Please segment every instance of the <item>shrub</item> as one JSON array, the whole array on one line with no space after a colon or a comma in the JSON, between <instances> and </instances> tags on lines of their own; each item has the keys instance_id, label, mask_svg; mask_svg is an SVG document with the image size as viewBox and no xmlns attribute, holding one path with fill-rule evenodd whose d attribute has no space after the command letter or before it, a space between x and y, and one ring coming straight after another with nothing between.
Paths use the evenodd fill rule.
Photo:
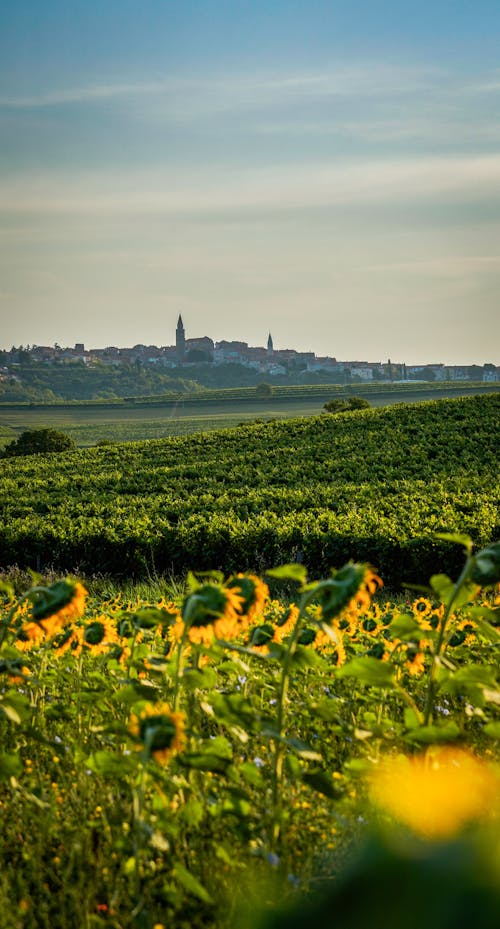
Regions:
<instances>
[{"instance_id":1,"label":"shrub","mask_svg":"<svg viewBox=\"0 0 500 929\"><path fill-rule=\"evenodd\" d=\"M370 404L369 401L364 398L355 396L349 398L333 399L324 404L323 410L329 413L343 413L353 410L369 408Z\"/></svg>"},{"instance_id":2,"label":"shrub","mask_svg":"<svg viewBox=\"0 0 500 929\"><path fill-rule=\"evenodd\" d=\"M14 441L7 445L4 451L4 457L26 456L30 455L46 453L55 453L75 449L76 447L75 442L66 434L53 429L47 429L29 430L24 432Z\"/></svg>"}]
</instances>

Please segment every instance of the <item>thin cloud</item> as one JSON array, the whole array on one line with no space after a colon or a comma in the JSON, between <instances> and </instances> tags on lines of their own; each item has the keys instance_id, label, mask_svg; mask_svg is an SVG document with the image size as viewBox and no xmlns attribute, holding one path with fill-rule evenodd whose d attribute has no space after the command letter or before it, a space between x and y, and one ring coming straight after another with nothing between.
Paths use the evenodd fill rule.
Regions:
<instances>
[{"instance_id":1,"label":"thin cloud","mask_svg":"<svg viewBox=\"0 0 500 929\"><path fill-rule=\"evenodd\" d=\"M343 206L364 206L418 202L425 198L470 202L500 194L500 155L483 156L402 158L398 160L362 161L355 163L311 163L297 166L277 165L263 169L233 171L230 178L207 176L194 179L181 173L128 172L119 177L74 175L70 177L22 178L15 184L11 180L0 188L0 196L4 211L14 214L26 213L98 215L170 215L249 214Z\"/></svg>"},{"instance_id":2,"label":"thin cloud","mask_svg":"<svg viewBox=\"0 0 500 929\"><path fill-rule=\"evenodd\" d=\"M249 105L264 104L270 106L282 103L288 99L306 99L336 96L373 95L390 92L397 95L429 87L442 72L434 68L416 68L374 64L365 66L347 66L331 71L306 72L293 74L265 74L257 75L227 74L215 79L201 78L166 78L156 81L104 83L49 91L20 96L12 95L0 97L0 108L43 108L115 98L146 96L153 100L168 94L193 102L212 100L215 109L240 109Z\"/></svg>"}]
</instances>

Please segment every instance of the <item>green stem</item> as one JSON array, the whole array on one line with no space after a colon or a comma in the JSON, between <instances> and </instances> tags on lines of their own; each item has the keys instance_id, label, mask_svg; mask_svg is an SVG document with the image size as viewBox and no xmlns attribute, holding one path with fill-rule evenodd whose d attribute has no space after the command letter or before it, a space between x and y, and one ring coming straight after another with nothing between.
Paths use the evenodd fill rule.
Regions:
<instances>
[{"instance_id":1,"label":"green stem","mask_svg":"<svg viewBox=\"0 0 500 929\"><path fill-rule=\"evenodd\" d=\"M184 628L181 640L178 645L176 666L174 682L173 707L173 711L178 711L180 700L180 684L181 674L183 667L183 659L188 629L187 624L184 624Z\"/></svg>"},{"instance_id":2,"label":"green stem","mask_svg":"<svg viewBox=\"0 0 500 929\"><path fill-rule=\"evenodd\" d=\"M424 727L432 723L432 713L436 689L436 675L442 653L445 648L445 633L448 621L454 604L462 587L466 583L474 561L473 557L469 555L461 573L455 585L450 599L446 607L442 621L439 626L438 636L432 659L429 675L425 706L424 711Z\"/></svg>"},{"instance_id":3,"label":"green stem","mask_svg":"<svg viewBox=\"0 0 500 929\"><path fill-rule=\"evenodd\" d=\"M286 718L286 708L290 678L291 664L297 648L301 624L305 609L310 597L304 596L301 601L298 617L289 640L282 666L277 704L276 726L277 734L273 742L274 755L272 777L272 814L271 837L271 851L277 853L280 847L283 800L282 792L283 782L283 769L286 749L283 740Z\"/></svg>"}]
</instances>

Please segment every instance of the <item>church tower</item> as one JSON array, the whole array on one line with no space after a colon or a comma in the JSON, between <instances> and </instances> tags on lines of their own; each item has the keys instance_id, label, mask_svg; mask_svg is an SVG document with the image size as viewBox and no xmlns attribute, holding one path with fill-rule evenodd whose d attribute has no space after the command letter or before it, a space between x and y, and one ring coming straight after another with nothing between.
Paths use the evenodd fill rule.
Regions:
<instances>
[{"instance_id":1,"label":"church tower","mask_svg":"<svg viewBox=\"0 0 500 929\"><path fill-rule=\"evenodd\" d=\"M183 316L179 315L178 320L176 331L176 351L178 360L182 360L184 358L185 350L185 330L183 324L182 317Z\"/></svg>"},{"instance_id":2,"label":"church tower","mask_svg":"<svg viewBox=\"0 0 500 929\"><path fill-rule=\"evenodd\" d=\"M273 345L273 341L270 332L268 337L267 344L267 351L268 355L272 355L274 350Z\"/></svg>"}]
</instances>

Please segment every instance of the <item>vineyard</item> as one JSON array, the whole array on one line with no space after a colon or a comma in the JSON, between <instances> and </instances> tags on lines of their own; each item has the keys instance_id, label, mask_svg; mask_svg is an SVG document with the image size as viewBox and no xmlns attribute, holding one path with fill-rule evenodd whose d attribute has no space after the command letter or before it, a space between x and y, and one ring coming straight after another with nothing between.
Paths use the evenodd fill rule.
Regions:
<instances>
[{"instance_id":1,"label":"vineyard","mask_svg":"<svg viewBox=\"0 0 500 929\"><path fill-rule=\"evenodd\" d=\"M464 924L486 929L499 925L500 695L498 676L500 593L498 394L325 415L168 439L1 461L0 613L0 929L281 929L394 927L452 929ZM57 581L26 570L55 570ZM419 589L392 590L412 580Z\"/></svg>"},{"instance_id":2,"label":"vineyard","mask_svg":"<svg viewBox=\"0 0 500 929\"><path fill-rule=\"evenodd\" d=\"M391 587L431 574L437 559L450 572L459 566L455 548L434 538L438 532L466 531L479 546L498 536L499 490L498 479L498 431L499 395L491 395L439 401L257 425L163 440L91 449L48 458L40 456L2 463L0 490L2 501L0 563L38 569L77 570L85 574L102 573L122 577L164 574L181 576L188 570L266 570L270 565L300 561L318 575L351 557L374 564Z\"/></svg>"}]
</instances>

